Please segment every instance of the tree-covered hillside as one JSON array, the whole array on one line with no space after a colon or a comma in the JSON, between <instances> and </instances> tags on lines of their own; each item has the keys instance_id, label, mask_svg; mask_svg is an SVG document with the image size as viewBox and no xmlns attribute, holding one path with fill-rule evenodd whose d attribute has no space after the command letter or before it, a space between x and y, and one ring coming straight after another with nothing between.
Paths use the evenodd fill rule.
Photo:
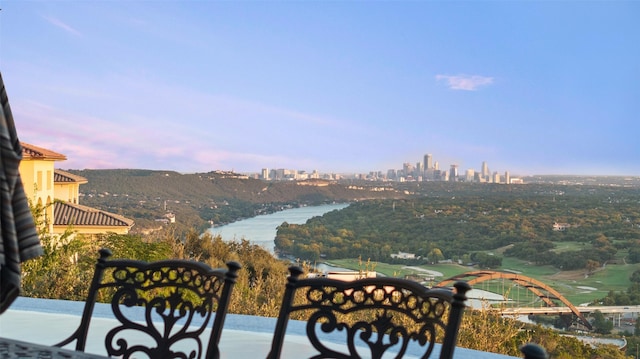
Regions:
<instances>
[{"instance_id":1,"label":"tree-covered hillside","mask_svg":"<svg viewBox=\"0 0 640 359\"><path fill-rule=\"evenodd\" d=\"M217 172L186 174L170 171L160 171L129 169L117 170L69 170L69 172L88 178L88 183L80 186L81 203L87 205L123 215L137 221L133 232L161 226L156 220L162 218L166 212L175 213L178 224L185 228L203 228L209 226L210 221L216 224L223 224L264 213L268 213L279 210L285 206L312 205L334 202L347 202L378 198L406 198L408 195L387 185L367 183L355 186L347 182L343 183L322 180L269 182L245 177L229 172Z\"/></svg>"},{"instance_id":2,"label":"tree-covered hillside","mask_svg":"<svg viewBox=\"0 0 640 359\"><path fill-rule=\"evenodd\" d=\"M376 200L356 203L341 211L329 213L320 218L311 219L304 225L283 224L278 229L276 247L280 252L309 260L362 257L378 261L390 262L392 253L405 252L413 253L427 261L436 261L442 259L461 259L465 261L486 261L487 266L494 267L500 262L479 251L508 247L506 254L529 260L538 264L552 264L565 269L584 268L590 260L600 265L613 257L619 248L632 248L640 243L640 189L633 188L543 185L501 186L486 186L481 194L476 190L483 186L457 185L445 189L439 184L441 190L437 192L425 185L419 190L432 193L408 199ZM585 247L576 251L575 255L557 254L553 251L556 242L578 242Z\"/></svg>"}]
</instances>

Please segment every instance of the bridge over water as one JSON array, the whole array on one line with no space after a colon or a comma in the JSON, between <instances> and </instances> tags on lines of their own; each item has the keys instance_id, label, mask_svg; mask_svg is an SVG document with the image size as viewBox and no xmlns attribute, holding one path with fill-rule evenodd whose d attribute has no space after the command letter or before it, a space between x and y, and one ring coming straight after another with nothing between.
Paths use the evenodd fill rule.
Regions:
<instances>
[{"instance_id":1,"label":"bridge over water","mask_svg":"<svg viewBox=\"0 0 640 359\"><path fill-rule=\"evenodd\" d=\"M492 288L487 290L494 292L499 292L503 295L516 287L517 294L510 293L508 300L501 302L499 306L490 307L504 315L516 316L521 315L558 315L569 324L579 324L591 330L593 328L585 316L598 310L603 314L607 313L617 315L619 321L624 313L640 313L640 306L575 306L561 294L553 288L538 280L519 274L506 272L488 271L471 271L444 280L436 284L436 286L451 286L455 281L464 280L473 285L484 282L493 282ZM526 297L521 299L518 289L524 288L528 293Z\"/></svg>"}]
</instances>

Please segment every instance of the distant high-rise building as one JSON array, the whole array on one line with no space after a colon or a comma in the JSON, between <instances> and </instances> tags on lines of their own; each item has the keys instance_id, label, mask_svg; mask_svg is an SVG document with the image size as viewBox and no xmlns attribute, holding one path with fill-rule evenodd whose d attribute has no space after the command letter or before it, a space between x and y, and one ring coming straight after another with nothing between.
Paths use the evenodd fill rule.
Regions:
<instances>
[{"instance_id":1,"label":"distant high-rise building","mask_svg":"<svg viewBox=\"0 0 640 359\"><path fill-rule=\"evenodd\" d=\"M449 181L453 182L457 181L458 173L458 165L455 164L450 166L449 177Z\"/></svg>"},{"instance_id":2,"label":"distant high-rise building","mask_svg":"<svg viewBox=\"0 0 640 359\"><path fill-rule=\"evenodd\" d=\"M435 162L434 163L434 167L432 167L436 170L440 170L439 166L439 162L437 161Z\"/></svg>"},{"instance_id":3,"label":"distant high-rise building","mask_svg":"<svg viewBox=\"0 0 640 359\"><path fill-rule=\"evenodd\" d=\"M501 183L501 181L500 174L498 172L494 172L493 177L493 183Z\"/></svg>"},{"instance_id":4,"label":"distant high-rise building","mask_svg":"<svg viewBox=\"0 0 640 359\"><path fill-rule=\"evenodd\" d=\"M425 169L424 174L424 179L428 181L433 180L437 180L441 179L439 177L439 172L438 170L436 175L436 170L432 168L428 168L430 169Z\"/></svg>"},{"instance_id":5,"label":"distant high-rise building","mask_svg":"<svg viewBox=\"0 0 640 359\"><path fill-rule=\"evenodd\" d=\"M261 175L263 180L268 180L269 178L269 172L268 168L264 168L262 169L262 173Z\"/></svg>"},{"instance_id":6,"label":"distant high-rise building","mask_svg":"<svg viewBox=\"0 0 640 359\"><path fill-rule=\"evenodd\" d=\"M433 167L432 156L431 154L426 154L424 157L423 165L425 170L431 169Z\"/></svg>"},{"instance_id":7,"label":"distant high-rise building","mask_svg":"<svg viewBox=\"0 0 640 359\"><path fill-rule=\"evenodd\" d=\"M413 171L413 166L412 164L407 162L403 164L403 176L406 177L412 175Z\"/></svg>"},{"instance_id":8,"label":"distant high-rise building","mask_svg":"<svg viewBox=\"0 0 640 359\"><path fill-rule=\"evenodd\" d=\"M272 177L272 179L279 181L283 180L284 179L286 174L288 174L288 170L282 169L282 168L280 169L276 169L275 172L275 176Z\"/></svg>"},{"instance_id":9,"label":"distant high-rise building","mask_svg":"<svg viewBox=\"0 0 640 359\"><path fill-rule=\"evenodd\" d=\"M505 171L505 182L506 184L510 184L511 182L510 173L507 171Z\"/></svg>"},{"instance_id":10,"label":"distant high-rise building","mask_svg":"<svg viewBox=\"0 0 640 359\"><path fill-rule=\"evenodd\" d=\"M474 182L475 170L473 169L467 169L465 173L465 181L468 182Z\"/></svg>"},{"instance_id":11,"label":"distant high-rise building","mask_svg":"<svg viewBox=\"0 0 640 359\"><path fill-rule=\"evenodd\" d=\"M482 163L482 167L481 171L482 177L487 178L490 176L490 172L486 161L483 161Z\"/></svg>"}]
</instances>

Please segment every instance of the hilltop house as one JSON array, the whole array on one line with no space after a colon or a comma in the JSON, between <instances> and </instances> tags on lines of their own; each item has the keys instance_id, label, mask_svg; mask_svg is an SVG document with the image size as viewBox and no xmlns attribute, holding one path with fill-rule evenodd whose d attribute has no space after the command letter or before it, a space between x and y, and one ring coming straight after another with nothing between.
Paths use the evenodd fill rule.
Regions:
<instances>
[{"instance_id":1,"label":"hilltop house","mask_svg":"<svg viewBox=\"0 0 640 359\"><path fill-rule=\"evenodd\" d=\"M41 205L46 207L45 216L49 221L49 233L56 234L61 234L70 228L76 233L89 236L111 232L119 234L127 234L134 223L132 220L116 214L85 206L79 204L79 186L88 182L86 178L54 168L54 162L66 160L66 156L47 149L21 142L23 150L23 158L20 164L19 170L27 198L35 205Z\"/></svg>"},{"instance_id":2,"label":"hilltop house","mask_svg":"<svg viewBox=\"0 0 640 359\"><path fill-rule=\"evenodd\" d=\"M391 258L404 259L416 259L416 255L413 253L411 253L399 251L396 255L395 253L390 254Z\"/></svg>"},{"instance_id":3,"label":"hilltop house","mask_svg":"<svg viewBox=\"0 0 640 359\"><path fill-rule=\"evenodd\" d=\"M562 223L554 222L553 227L553 231L564 231L569 228L571 227L571 225L567 223Z\"/></svg>"}]
</instances>

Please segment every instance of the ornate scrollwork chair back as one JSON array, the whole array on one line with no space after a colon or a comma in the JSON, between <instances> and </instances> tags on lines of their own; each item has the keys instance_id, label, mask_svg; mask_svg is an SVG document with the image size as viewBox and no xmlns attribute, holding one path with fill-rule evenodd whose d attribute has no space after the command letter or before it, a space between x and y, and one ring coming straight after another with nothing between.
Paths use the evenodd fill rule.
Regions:
<instances>
[{"instance_id":1,"label":"ornate scrollwork chair back","mask_svg":"<svg viewBox=\"0 0 640 359\"><path fill-rule=\"evenodd\" d=\"M455 290L450 288L427 288L416 282L403 279L382 277L346 281L324 278L299 278L303 271L298 267L292 266L290 272L268 359L280 358L289 319L300 319L306 321L306 334L310 343L317 352L312 358L376 358L389 357L400 358L407 354L421 358L429 358L434 351L436 340L441 341L440 359L452 358L457 339L457 334L465 305L466 293L471 287L465 282L459 282L454 285Z\"/></svg>"},{"instance_id":2,"label":"ornate scrollwork chair back","mask_svg":"<svg viewBox=\"0 0 640 359\"><path fill-rule=\"evenodd\" d=\"M143 357L154 358L219 358L218 345L232 290L237 278L237 271L242 267L236 262L227 262L228 269L213 269L203 263L186 260L168 260L149 262L122 259L106 260L112 253L107 249L101 249L80 324L72 335L56 345L60 347L68 345L75 341L75 350L84 352L96 301L107 299L116 322L107 332L104 341L107 355L123 358ZM211 327L211 334L207 338L202 334Z\"/></svg>"}]
</instances>

